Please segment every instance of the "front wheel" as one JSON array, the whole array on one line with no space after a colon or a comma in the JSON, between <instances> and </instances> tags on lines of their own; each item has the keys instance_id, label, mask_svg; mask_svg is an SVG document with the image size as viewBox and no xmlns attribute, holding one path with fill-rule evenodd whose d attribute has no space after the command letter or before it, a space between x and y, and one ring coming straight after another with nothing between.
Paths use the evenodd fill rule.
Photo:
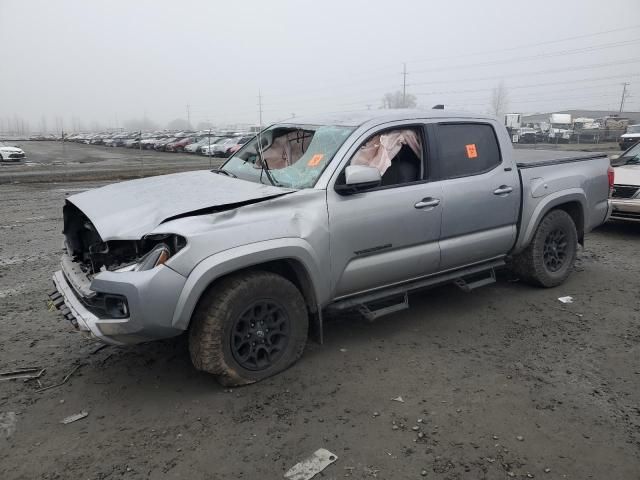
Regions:
<instances>
[{"instance_id":1,"label":"front wheel","mask_svg":"<svg viewBox=\"0 0 640 480\"><path fill-rule=\"evenodd\" d=\"M512 268L523 280L529 283L547 288L557 286L564 282L572 271L576 259L578 239L575 224L570 215L565 210L552 210L543 219L539 225L529 246L522 252L514 257Z\"/></svg>"},{"instance_id":2,"label":"front wheel","mask_svg":"<svg viewBox=\"0 0 640 480\"><path fill-rule=\"evenodd\" d=\"M194 314L189 332L189 346L192 362L197 369L216 375L219 382L225 386L249 384L266 378L286 369L301 357L306 343L308 328L308 315L304 299L294 284L280 275L264 271L254 271L231 275L214 284L203 296Z\"/></svg>"}]
</instances>

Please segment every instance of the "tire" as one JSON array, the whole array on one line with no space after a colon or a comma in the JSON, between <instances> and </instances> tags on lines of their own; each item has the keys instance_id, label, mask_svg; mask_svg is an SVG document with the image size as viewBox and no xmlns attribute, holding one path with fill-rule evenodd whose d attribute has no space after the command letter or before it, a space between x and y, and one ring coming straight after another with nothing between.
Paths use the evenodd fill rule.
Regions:
<instances>
[{"instance_id":1,"label":"tire","mask_svg":"<svg viewBox=\"0 0 640 480\"><path fill-rule=\"evenodd\" d=\"M197 369L217 376L217 380L224 386L244 385L256 382L285 370L301 357L306 343L308 330L308 315L304 299L295 285L280 275L264 271L252 271L229 276L211 286L201 299L192 318L189 334L189 348L192 361Z\"/></svg>"},{"instance_id":2,"label":"tire","mask_svg":"<svg viewBox=\"0 0 640 480\"><path fill-rule=\"evenodd\" d=\"M513 258L512 270L523 280L531 284L547 288L554 287L563 283L572 271L576 259L578 239L575 224L570 215L563 210L556 209L548 213L540 223L529 246L522 252Z\"/></svg>"}]
</instances>

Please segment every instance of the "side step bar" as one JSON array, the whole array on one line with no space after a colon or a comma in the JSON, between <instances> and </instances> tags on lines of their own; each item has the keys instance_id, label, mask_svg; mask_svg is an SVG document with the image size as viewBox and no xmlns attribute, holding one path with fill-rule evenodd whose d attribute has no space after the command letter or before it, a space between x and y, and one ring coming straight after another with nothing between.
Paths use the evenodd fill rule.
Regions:
<instances>
[{"instance_id":1,"label":"side step bar","mask_svg":"<svg viewBox=\"0 0 640 480\"><path fill-rule=\"evenodd\" d=\"M358 310L362 315L370 321L373 321L382 316L404 310L409 308L408 294L406 291L403 296L396 301L396 297L389 298L390 302L375 302L368 304L364 304L359 307Z\"/></svg>"},{"instance_id":2,"label":"side step bar","mask_svg":"<svg viewBox=\"0 0 640 480\"><path fill-rule=\"evenodd\" d=\"M455 285L465 292L469 292L480 287L491 284L496 282L495 269L491 267L491 269L478 275L474 275L460 278L454 281Z\"/></svg>"},{"instance_id":3,"label":"side step bar","mask_svg":"<svg viewBox=\"0 0 640 480\"><path fill-rule=\"evenodd\" d=\"M495 268L501 267L506 264L502 258L470 267L427 277L392 287L382 289L372 292L345 298L328 306L327 310L334 312L355 308L369 320L374 320L385 315L409 308L408 293L415 290L423 289L453 282L464 291L468 292L496 281Z\"/></svg>"}]
</instances>

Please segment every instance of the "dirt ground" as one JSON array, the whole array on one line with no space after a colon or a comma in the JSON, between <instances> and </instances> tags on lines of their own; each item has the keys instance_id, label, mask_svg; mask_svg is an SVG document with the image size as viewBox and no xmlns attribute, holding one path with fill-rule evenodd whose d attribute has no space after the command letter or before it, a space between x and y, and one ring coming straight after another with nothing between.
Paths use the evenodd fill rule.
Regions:
<instances>
[{"instance_id":1,"label":"dirt ground","mask_svg":"<svg viewBox=\"0 0 640 480\"><path fill-rule=\"evenodd\" d=\"M109 347L98 350L99 344L80 335L59 314L47 311L46 298L61 248L61 207L65 196L102 184L94 182L0 184L0 373L29 366L47 368L39 381L0 381L0 479L278 479L293 465L322 446L339 456L318 478L391 479L492 479L525 478L558 479L640 479L640 259L638 252L640 225L609 224L588 235L575 272L564 286L549 290L532 288L502 273L497 284L467 294L451 285L411 296L411 309L370 322L353 315L333 319L326 325L325 344L310 343L301 361L285 372L259 384L228 390L192 368L184 338L128 348ZM61 419L85 410L89 416L65 426ZM39 393L37 389L59 383L73 371L66 384ZM564 306L557 297L572 295L575 303Z\"/></svg>"}]
</instances>

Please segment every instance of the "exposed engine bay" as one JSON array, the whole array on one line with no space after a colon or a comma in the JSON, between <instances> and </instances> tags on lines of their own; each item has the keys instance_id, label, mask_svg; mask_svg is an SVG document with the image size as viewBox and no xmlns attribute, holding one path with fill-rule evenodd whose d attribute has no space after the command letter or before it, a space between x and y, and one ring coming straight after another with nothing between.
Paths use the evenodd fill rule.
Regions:
<instances>
[{"instance_id":1,"label":"exposed engine bay","mask_svg":"<svg viewBox=\"0 0 640 480\"><path fill-rule=\"evenodd\" d=\"M68 201L63 208L65 244L68 253L74 262L78 263L83 272L88 276L92 276L104 270L112 271L124 268L137 266L139 270L145 270L165 261L171 256L176 253L186 245L186 240L179 235L163 234L146 236L139 240L113 240L104 242L92 223L82 211Z\"/></svg>"}]
</instances>

